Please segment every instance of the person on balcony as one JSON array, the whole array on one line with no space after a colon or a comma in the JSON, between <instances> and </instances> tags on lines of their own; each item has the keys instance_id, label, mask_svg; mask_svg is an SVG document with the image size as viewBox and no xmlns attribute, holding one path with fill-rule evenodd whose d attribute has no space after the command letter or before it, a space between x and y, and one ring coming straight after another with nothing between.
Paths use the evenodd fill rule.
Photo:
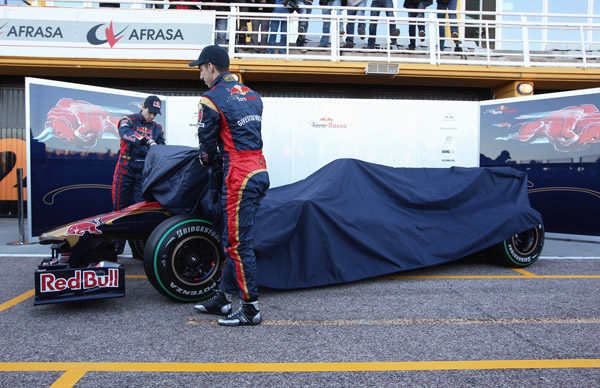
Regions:
<instances>
[{"instance_id":1,"label":"person on balcony","mask_svg":"<svg viewBox=\"0 0 600 388\"><path fill-rule=\"evenodd\" d=\"M330 22L328 18L323 21L322 32L322 36L318 47L328 47L330 39ZM347 6L347 0L320 0L318 5L330 7L335 6ZM331 15L331 8L323 8L321 11L322 15ZM340 35L344 34L343 24L340 21ZM336 10L337 14L340 14L340 10Z\"/></svg>"},{"instance_id":2,"label":"person on balcony","mask_svg":"<svg viewBox=\"0 0 600 388\"><path fill-rule=\"evenodd\" d=\"M346 42L341 48L354 48L354 28L355 20L349 18L346 28L347 35L346 38ZM366 24L364 19L358 21L358 34L363 40L366 33ZM362 8L366 7L366 0L348 0L348 7L358 7ZM353 16L365 16L365 10L358 10L347 10L348 17Z\"/></svg>"},{"instance_id":3,"label":"person on balcony","mask_svg":"<svg viewBox=\"0 0 600 388\"><path fill-rule=\"evenodd\" d=\"M369 26L369 35L367 47L370 49L374 49L376 40L378 23L372 20ZM393 8L393 4L392 0L373 0L371 4L371 8ZM389 23L389 30L390 36L395 37L399 36L400 31L396 27L395 23ZM370 10L370 17L376 17L380 15L381 11L379 10ZM385 11L387 17L394 17L393 11ZM396 38L392 38L391 41L392 45L396 43Z\"/></svg>"},{"instance_id":4,"label":"person on balcony","mask_svg":"<svg viewBox=\"0 0 600 388\"><path fill-rule=\"evenodd\" d=\"M409 26L409 34L411 38L409 43L408 50L415 50L416 46L415 32L418 28L420 40L424 41L426 35L425 30L425 24L412 21L410 21ZM425 10L429 6L433 4L433 0L405 0L403 7L409 9ZM408 18L419 18L424 19L424 12L408 12Z\"/></svg>"},{"instance_id":5,"label":"person on balcony","mask_svg":"<svg viewBox=\"0 0 600 388\"><path fill-rule=\"evenodd\" d=\"M295 12L302 15L311 13L311 9L302 6L312 5L312 0L275 0L275 4L280 6L275 8L270 23L270 34L268 40L268 46L276 47L277 33L279 30L281 34L279 45L281 47L287 46L287 17L279 16L277 14L287 14ZM303 20L301 19L298 24L298 36L296 42L296 46L301 47L305 45L305 37L304 33L308 30L308 20ZM277 51L273 48L269 48L267 51L271 53L285 53L284 48Z\"/></svg>"},{"instance_id":6,"label":"person on balcony","mask_svg":"<svg viewBox=\"0 0 600 388\"><path fill-rule=\"evenodd\" d=\"M458 26L456 22L452 22L458 18L455 12L439 12L437 15L438 18L443 19L450 18L450 35L453 40L454 38L455 47L454 51L462 51L460 44L458 30ZM437 0L437 11L456 11L457 7L457 0ZM444 51L445 46L446 30L446 23L441 21L440 22L439 31L440 39L439 48L440 46L440 51Z\"/></svg>"},{"instance_id":7,"label":"person on balcony","mask_svg":"<svg viewBox=\"0 0 600 388\"><path fill-rule=\"evenodd\" d=\"M265 14L259 18L253 18L251 23L252 27L251 44L252 45L251 52L258 53L266 53L267 51L265 47L267 43L270 24L270 14L274 9L269 7L253 7L250 11ZM260 4L274 4L274 0L251 0L251 3Z\"/></svg>"},{"instance_id":8,"label":"person on balcony","mask_svg":"<svg viewBox=\"0 0 600 388\"><path fill-rule=\"evenodd\" d=\"M228 20L226 16L217 15L216 18L215 25L216 43L219 45L225 45L226 43L227 28ZM225 6L209 5L204 3L228 3L228 0L205 0L201 5L201 10L213 10L219 12L229 12L231 7Z\"/></svg>"}]
</instances>

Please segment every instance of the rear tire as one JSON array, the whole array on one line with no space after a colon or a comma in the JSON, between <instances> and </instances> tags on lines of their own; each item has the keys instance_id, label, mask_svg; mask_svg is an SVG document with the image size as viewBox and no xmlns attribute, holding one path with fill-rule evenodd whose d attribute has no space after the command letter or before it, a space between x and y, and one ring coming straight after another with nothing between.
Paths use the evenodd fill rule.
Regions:
<instances>
[{"instance_id":1,"label":"rear tire","mask_svg":"<svg viewBox=\"0 0 600 388\"><path fill-rule=\"evenodd\" d=\"M209 222L190 216L176 216L167 219L158 225L150 235L146 243L144 254L144 269L151 284L162 294L177 301L188 302L204 300L212 295L219 282L224 262L224 257L220 242L220 236L213 228Z\"/></svg>"},{"instance_id":2,"label":"rear tire","mask_svg":"<svg viewBox=\"0 0 600 388\"><path fill-rule=\"evenodd\" d=\"M543 225L539 225L529 230L514 235L510 238L490 248L487 253L497 263L506 266L517 268L521 268L526 267L532 264L537 260L541 253L543 248L545 234Z\"/></svg>"}]
</instances>

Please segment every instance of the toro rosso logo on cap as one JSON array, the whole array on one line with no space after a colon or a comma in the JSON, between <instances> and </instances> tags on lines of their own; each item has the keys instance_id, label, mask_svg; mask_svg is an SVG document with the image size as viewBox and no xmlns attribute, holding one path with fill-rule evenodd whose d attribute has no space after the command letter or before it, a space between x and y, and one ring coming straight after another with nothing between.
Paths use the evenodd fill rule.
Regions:
<instances>
[{"instance_id":1,"label":"toro rosso logo on cap","mask_svg":"<svg viewBox=\"0 0 600 388\"><path fill-rule=\"evenodd\" d=\"M83 236L86 232L92 234L102 234L102 231L96 228L101 224L100 218L94 218L96 219L81 221L71 225L67 228L66 235L74 235Z\"/></svg>"},{"instance_id":2,"label":"toro rosso logo on cap","mask_svg":"<svg viewBox=\"0 0 600 388\"><path fill-rule=\"evenodd\" d=\"M87 39L90 44L95 45L100 45L106 43L108 43L111 48L120 40L124 37L123 34L128 27L126 27L116 34L114 33L113 28L112 22L111 20L109 27L104 29L106 39L103 40L98 38L97 34L97 30L106 24L99 24L93 27L88 31L87 35Z\"/></svg>"}]
</instances>

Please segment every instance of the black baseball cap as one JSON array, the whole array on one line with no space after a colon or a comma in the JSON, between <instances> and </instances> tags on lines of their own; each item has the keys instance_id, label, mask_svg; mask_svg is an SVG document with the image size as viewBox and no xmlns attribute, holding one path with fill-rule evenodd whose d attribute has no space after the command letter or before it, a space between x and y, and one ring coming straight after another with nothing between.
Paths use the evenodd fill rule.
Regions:
<instances>
[{"instance_id":1,"label":"black baseball cap","mask_svg":"<svg viewBox=\"0 0 600 388\"><path fill-rule=\"evenodd\" d=\"M161 103L160 99L156 96L154 95L150 95L152 96L148 96L144 102L144 105L149 111L151 113L161 114Z\"/></svg>"},{"instance_id":2,"label":"black baseball cap","mask_svg":"<svg viewBox=\"0 0 600 388\"><path fill-rule=\"evenodd\" d=\"M226 50L222 47L218 45L210 45L203 48L197 60L189 63L189 67L196 67L203 64L207 63L211 63L214 65L227 66L231 65L230 64L229 56Z\"/></svg>"}]
</instances>

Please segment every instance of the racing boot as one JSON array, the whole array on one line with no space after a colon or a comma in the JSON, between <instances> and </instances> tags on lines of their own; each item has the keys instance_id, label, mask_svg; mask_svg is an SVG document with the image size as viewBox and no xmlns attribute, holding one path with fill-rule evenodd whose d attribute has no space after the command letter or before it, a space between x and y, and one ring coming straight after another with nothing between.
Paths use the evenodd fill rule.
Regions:
<instances>
[{"instance_id":1,"label":"racing boot","mask_svg":"<svg viewBox=\"0 0 600 388\"><path fill-rule=\"evenodd\" d=\"M230 314L225 318L217 320L219 325L228 326L253 325L257 325L261 323L262 319L261 313L259 308L258 301L242 301L240 308L234 313Z\"/></svg>"},{"instance_id":2,"label":"racing boot","mask_svg":"<svg viewBox=\"0 0 600 388\"><path fill-rule=\"evenodd\" d=\"M213 297L206 301L202 303L195 305L194 308L195 310L200 312L226 316L231 313L232 307L230 297L226 293L219 289L217 289Z\"/></svg>"}]
</instances>

